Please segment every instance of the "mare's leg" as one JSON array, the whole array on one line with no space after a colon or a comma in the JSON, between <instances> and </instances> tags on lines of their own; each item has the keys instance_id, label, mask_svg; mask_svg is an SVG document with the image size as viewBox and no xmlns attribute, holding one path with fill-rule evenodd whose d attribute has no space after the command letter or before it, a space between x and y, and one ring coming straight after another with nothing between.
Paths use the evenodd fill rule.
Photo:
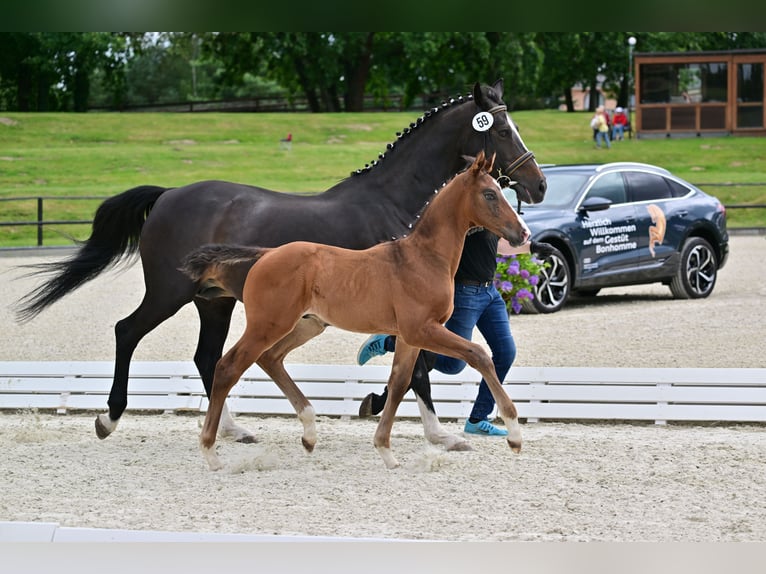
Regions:
<instances>
[{"instance_id":1,"label":"mare's leg","mask_svg":"<svg viewBox=\"0 0 766 574\"><path fill-rule=\"evenodd\" d=\"M398 340L391 372L388 382L388 397L381 415L379 423L374 436L374 445L381 456L387 468L391 469L400 466L390 449L390 437L396 411L406 392L419 351L417 348Z\"/></svg>"},{"instance_id":2,"label":"mare's leg","mask_svg":"<svg viewBox=\"0 0 766 574\"><path fill-rule=\"evenodd\" d=\"M482 347L450 331L441 324L434 323L423 326L408 334L408 342L412 341L416 345L444 355L448 355L462 360L481 373L498 407L498 413L504 421L508 432L506 439L511 449L515 452L519 452L521 448L521 432L516 408L512 401L505 391L497 376L492 358Z\"/></svg>"},{"instance_id":3,"label":"mare's leg","mask_svg":"<svg viewBox=\"0 0 766 574\"><path fill-rule=\"evenodd\" d=\"M431 395L431 386L428 373L433 365L433 353L421 350L416 361L409 387L415 393L421 418L424 428L424 434L427 440L433 444L444 446L447 451L467 451L472 450L470 443L462 436L448 433L441 424L436 414ZM371 393L363 399L359 412L360 417L369 416L380 413L384 408L388 394L388 387L385 387L381 395Z\"/></svg>"},{"instance_id":4,"label":"mare's leg","mask_svg":"<svg viewBox=\"0 0 766 574\"><path fill-rule=\"evenodd\" d=\"M433 358L433 353L421 350L416 361L410 383L410 388L415 393L426 439L432 444L444 446L447 451L468 451L472 450L470 443L462 436L448 433L441 424L436 414L431 395L431 385L428 373L433 365L429 365L429 355Z\"/></svg>"},{"instance_id":5,"label":"mare's leg","mask_svg":"<svg viewBox=\"0 0 766 574\"><path fill-rule=\"evenodd\" d=\"M201 376L207 396L210 397L216 364L221 357L230 326L232 313L236 303L236 299L229 297L222 297L213 299L194 298L194 302L200 317L200 331L194 361ZM247 443L257 443L254 433L236 423L224 402L221 420L218 431L220 437L231 436L238 442Z\"/></svg>"},{"instance_id":6,"label":"mare's leg","mask_svg":"<svg viewBox=\"0 0 766 574\"><path fill-rule=\"evenodd\" d=\"M116 348L113 382L107 403L109 408L108 413L98 415L95 422L96 435L103 440L114 431L127 406L127 399L130 363L136 347L144 336L178 311L182 306L190 301L192 294L188 287L190 283L186 281L187 290L177 286L171 289L165 289L164 293L172 297L154 296L154 291L147 290L139 307L127 317L117 322L115 326Z\"/></svg>"},{"instance_id":7,"label":"mare's leg","mask_svg":"<svg viewBox=\"0 0 766 574\"><path fill-rule=\"evenodd\" d=\"M323 332L327 325L314 316L306 316L299 321L294 330L262 354L257 361L258 365L267 373L282 391L291 403L304 427L304 432L302 438L302 443L307 452L312 452L316 444L317 439L315 411L312 405L297 386L284 367L284 361L287 354Z\"/></svg>"}]
</instances>

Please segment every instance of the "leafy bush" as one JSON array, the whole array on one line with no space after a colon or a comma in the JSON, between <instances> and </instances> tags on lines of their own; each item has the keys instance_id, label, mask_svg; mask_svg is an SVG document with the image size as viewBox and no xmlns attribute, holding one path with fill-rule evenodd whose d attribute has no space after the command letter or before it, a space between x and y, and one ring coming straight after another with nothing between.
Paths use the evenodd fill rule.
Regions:
<instances>
[{"instance_id":1,"label":"leafy bush","mask_svg":"<svg viewBox=\"0 0 766 574\"><path fill-rule=\"evenodd\" d=\"M504 256L498 255L496 259L497 263L495 278L495 286L501 294L509 312L520 313L523 299L533 300L534 296L534 288L540 280L540 274L545 266L544 262L529 254L523 254Z\"/></svg>"}]
</instances>

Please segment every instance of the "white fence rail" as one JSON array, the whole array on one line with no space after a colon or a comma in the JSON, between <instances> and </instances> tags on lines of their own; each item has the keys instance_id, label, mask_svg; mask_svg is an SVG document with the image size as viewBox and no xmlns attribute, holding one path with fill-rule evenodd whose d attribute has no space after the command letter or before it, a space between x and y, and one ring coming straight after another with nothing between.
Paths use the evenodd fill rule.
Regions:
<instances>
[{"instance_id":1,"label":"white fence rail","mask_svg":"<svg viewBox=\"0 0 766 574\"><path fill-rule=\"evenodd\" d=\"M521 418L531 422L542 420L628 420L651 421L661 424L670 421L709 421L766 422L766 369L738 368L703 369L699 368L599 368L513 367L505 381L505 388L516 404ZM59 413L81 410L104 410L112 380L113 362L0 362L0 409L29 409L54 410ZM320 415L347 417L356 415L361 399L371 392L381 392L389 374L388 366L307 365L293 364L286 368ZM131 365L128 410L206 412L207 402L202 384L193 364L185 362L135 362ZM232 390L228 402L232 413L293 414L293 409L276 386L260 368L253 366ZM431 372L432 394L438 415L443 419L461 419L467 417L475 398L479 376L475 370L468 368L456 376ZM398 412L400 417L419 417L413 393L408 393Z\"/></svg>"}]
</instances>

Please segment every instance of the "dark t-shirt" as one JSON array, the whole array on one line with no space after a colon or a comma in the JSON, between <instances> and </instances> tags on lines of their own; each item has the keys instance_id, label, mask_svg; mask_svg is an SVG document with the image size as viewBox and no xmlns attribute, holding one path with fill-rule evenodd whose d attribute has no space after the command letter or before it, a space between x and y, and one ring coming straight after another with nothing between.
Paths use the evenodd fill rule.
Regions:
<instances>
[{"instance_id":1,"label":"dark t-shirt","mask_svg":"<svg viewBox=\"0 0 766 574\"><path fill-rule=\"evenodd\" d=\"M499 237L481 227L479 230L471 232L466 236L460 262L455 277L456 282L469 281L487 282L493 280L495 275L497 246Z\"/></svg>"}]
</instances>

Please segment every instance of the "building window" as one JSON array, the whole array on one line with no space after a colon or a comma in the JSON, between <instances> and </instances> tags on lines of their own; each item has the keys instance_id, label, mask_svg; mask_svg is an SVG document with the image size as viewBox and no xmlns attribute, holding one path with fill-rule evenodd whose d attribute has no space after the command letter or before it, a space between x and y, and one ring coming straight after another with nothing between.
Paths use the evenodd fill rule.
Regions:
<instances>
[{"instance_id":1,"label":"building window","mask_svg":"<svg viewBox=\"0 0 766 574\"><path fill-rule=\"evenodd\" d=\"M701 65L702 71L701 102L715 102L726 103L728 100L728 87L727 64L723 63L712 63Z\"/></svg>"},{"instance_id":2,"label":"building window","mask_svg":"<svg viewBox=\"0 0 766 574\"><path fill-rule=\"evenodd\" d=\"M763 63L742 63L737 65L737 127L744 128L763 128L763 98L764 92Z\"/></svg>"},{"instance_id":3,"label":"building window","mask_svg":"<svg viewBox=\"0 0 766 574\"><path fill-rule=\"evenodd\" d=\"M641 64L640 69L641 80L640 93L640 104L677 104L707 102L727 102L727 63L684 63L682 64Z\"/></svg>"}]
</instances>

